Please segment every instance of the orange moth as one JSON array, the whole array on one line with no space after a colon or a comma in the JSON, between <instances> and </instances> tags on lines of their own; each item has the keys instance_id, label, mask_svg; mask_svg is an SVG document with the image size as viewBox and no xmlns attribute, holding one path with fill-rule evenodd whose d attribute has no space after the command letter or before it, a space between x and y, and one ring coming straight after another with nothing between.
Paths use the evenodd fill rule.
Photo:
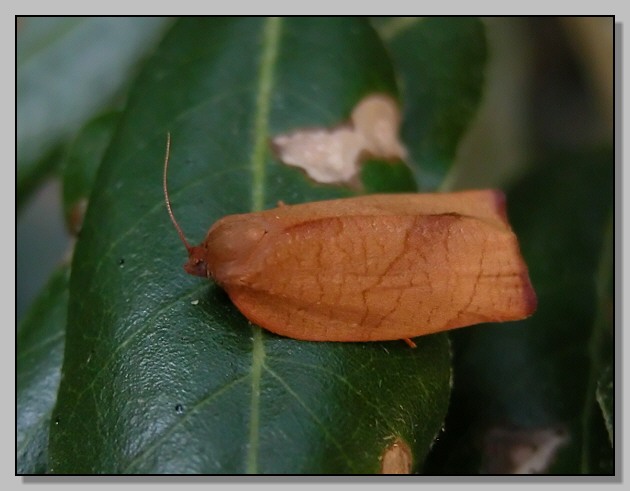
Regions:
<instances>
[{"instance_id":1,"label":"orange moth","mask_svg":"<svg viewBox=\"0 0 630 491\"><path fill-rule=\"evenodd\" d=\"M496 189L428 194L372 195L294 205L283 205L269 210L223 217L213 225L200 245L190 246L174 217L169 200L166 180L170 142L168 137L163 180L166 204L171 219L190 256L184 268L190 274L210 278L223 288L243 315L252 322L274 333L296 339L316 341L361 341L404 340L413 345L409 338L479 323L511 321L528 317L536 309L536 298L517 240L506 219L504 194Z\"/></svg>"}]
</instances>

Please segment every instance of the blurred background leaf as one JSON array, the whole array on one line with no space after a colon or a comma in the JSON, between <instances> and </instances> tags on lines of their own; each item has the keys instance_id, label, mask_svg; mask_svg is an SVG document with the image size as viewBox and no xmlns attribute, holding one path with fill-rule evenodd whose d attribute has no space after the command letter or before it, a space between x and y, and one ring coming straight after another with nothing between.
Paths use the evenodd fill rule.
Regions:
<instances>
[{"instance_id":1,"label":"blurred background leaf","mask_svg":"<svg viewBox=\"0 0 630 491\"><path fill-rule=\"evenodd\" d=\"M123 107L128 87L140 61L152 49L172 20L166 18L116 17L18 17L16 23L17 113L17 157L16 202L18 214L17 241L19 245L17 253L17 317L19 322L30 304L56 268L69 243L63 227L64 219L59 211L60 195L55 178L64 164L68 144L88 121L103 111Z\"/></svg>"},{"instance_id":2,"label":"blurred background leaf","mask_svg":"<svg viewBox=\"0 0 630 491\"><path fill-rule=\"evenodd\" d=\"M592 76L582 68L591 65L580 58L590 53L572 51L564 36L582 35L582 29L572 30L571 19L533 19L517 24L517 39L527 32L537 34L528 50L530 59L536 60L535 70L529 71L530 109L524 115L530 123L527 136L530 168L507 175L508 215L519 238L540 302L534 317L508 326L478 326L451 334L454 347L454 388L444 433L440 437L424 469L428 473L449 474L529 472L567 474L610 474L614 472L613 449L606 442L606 427L595 402L596 379L607 364L613 363L612 262L612 223L610 219L614 204L614 160L609 106L613 101L594 97L592 82L611 78ZM594 37L590 42L611 43L612 20L592 19ZM477 158L473 142L466 141L459 154ZM506 36L505 27L498 31L491 27L489 37ZM604 70L612 71L612 51L603 51L609 62ZM603 280L607 294L602 298L599 285ZM482 182L482 176L470 177L471 182ZM489 93L489 100L500 99Z\"/></svg>"},{"instance_id":3,"label":"blurred background leaf","mask_svg":"<svg viewBox=\"0 0 630 491\"><path fill-rule=\"evenodd\" d=\"M18 19L17 66L17 185L18 209L54 166L52 155L56 154L60 145L97 112L121 95L137 62L159 38L169 20L164 18L120 17L29 17Z\"/></svg>"},{"instance_id":4,"label":"blurred background leaf","mask_svg":"<svg viewBox=\"0 0 630 491\"><path fill-rule=\"evenodd\" d=\"M98 169L120 118L120 112L112 111L97 116L86 123L69 146L63 161L62 174L63 188L62 192L64 217L67 227L71 234L77 235L80 230L82 222Z\"/></svg>"},{"instance_id":5,"label":"blurred background leaf","mask_svg":"<svg viewBox=\"0 0 630 491\"><path fill-rule=\"evenodd\" d=\"M376 26L386 42L399 73L404 111L401 136L409 152L413 170L421 192L433 191L442 186L452 166L459 142L478 108L482 93L486 63L486 41L483 24L479 18L453 17L437 17L433 18L387 18L375 19Z\"/></svg>"},{"instance_id":6,"label":"blurred background leaf","mask_svg":"<svg viewBox=\"0 0 630 491\"><path fill-rule=\"evenodd\" d=\"M475 326L451 334L455 349L454 389L445 432L436 447L436 463L445 467L434 470L441 473L476 472L493 464L481 463L496 442L492 439L492 429L513 430L558 429L549 438L563 435L558 464L552 471L563 474L574 473L580 469L584 435L583 418L593 401L594 389L589 380L600 372L602 361L591 353L597 307L594 281L602 248L606 224L612 205L612 154L605 151L588 155L560 156L543 163L511 188L508 194L510 220L521 242L522 251L528 262L531 278L537 292L539 305L536 314L528 319L502 326ZM595 341L610 348L606 362L611 362L612 325L608 323L606 336ZM521 439L503 450L508 453L528 444ZM584 472L593 472L590 466Z\"/></svg>"},{"instance_id":7,"label":"blurred background leaf","mask_svg":"<svg viewBox=\"0 0 630 491\"><path fill-rule=\"evenodd\" d=\"M19 324L17 332L17 351L16 355L17 391L16 397L17 427L16 433L17 441L16 474L38 474L45 473L47 469L48 447L48 434L52 411L55 403L61 374L64 346L67 313L69 268L65 265L55 273L40 294L24 321Z\"/></svg>"}]
</instances>

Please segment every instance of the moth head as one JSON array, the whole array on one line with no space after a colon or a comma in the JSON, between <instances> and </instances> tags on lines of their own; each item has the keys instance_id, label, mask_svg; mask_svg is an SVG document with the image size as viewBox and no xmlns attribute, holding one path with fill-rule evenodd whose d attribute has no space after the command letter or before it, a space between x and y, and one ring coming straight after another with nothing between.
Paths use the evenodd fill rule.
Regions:
<instances>
[{"instance_id":1,"label":"moth head","mask_svg":"<svg viewBox=\"0 0 630 491\"><path fill-rule=\"evenodd\" d=\"M203 246L195 246L188 249L189 256L188 260L184 266L185 271L189 274L202 277L209 277L208 266L206 259L207 255L207 249Z\"/></svg>"}]
</instances>

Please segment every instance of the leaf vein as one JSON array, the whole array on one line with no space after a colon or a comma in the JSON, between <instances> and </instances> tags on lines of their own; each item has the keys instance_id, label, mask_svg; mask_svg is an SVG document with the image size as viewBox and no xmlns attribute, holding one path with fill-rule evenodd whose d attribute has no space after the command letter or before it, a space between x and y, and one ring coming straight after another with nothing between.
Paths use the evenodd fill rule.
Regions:
<instances>
[{"instance_id":1,"label":"leaf vein","mask_svg":"<svg viewBox=\"0 0 630 491\"><path fill-rule=\"evenodd\" d=\"M263 38L258 90L255 104L254 141L251 160L252 174L252 211L262 210L264 206L265 167L267 148L269 116L273 86L273 78L274 70L277 60L282 24L280 18L272 17L265 20L262 34ZM260 383L264 358L264 351L261 331L259 327L254 327L254 332L252 352L252 380L250 412L250 429L246 468L248 473L254 473L258 472L259 430Z\"/></svg>"},{"instance_id":2,"label":"leaf vein","mask_svg":"<svg viewBox=\"0 0 630 491\"><path fill-rule=\"evenodd\" d=\"M309 415L318 425L322 430L323 433L328 440L335 445L339 451L345 458L350 468L352 464L352 460L344 450L344 446L337 440L333 434L329 432L326 426L309 407L306 403L291 387L282 377L269 367L265 365L266 371L275 378Z\"/></svg>"},{"instance_id":3,"label":"leaf vein","mask_svg":"<svg viewBox=\"0 0 630 491\"><path fill-rule=\"evenodd\" d=\"M135 466L148 456L173 434L176 430L186 423L189 419L210 403L214 401L219 397L223 395L230 389L247 379L250 374L246 374L227 383L215 391L207 395L198 402L183 416L179 419L169 428L164 432L152 443L146 447L128 463L123 472L127 474L132 473Z\"/></svg>"}]
</instances>

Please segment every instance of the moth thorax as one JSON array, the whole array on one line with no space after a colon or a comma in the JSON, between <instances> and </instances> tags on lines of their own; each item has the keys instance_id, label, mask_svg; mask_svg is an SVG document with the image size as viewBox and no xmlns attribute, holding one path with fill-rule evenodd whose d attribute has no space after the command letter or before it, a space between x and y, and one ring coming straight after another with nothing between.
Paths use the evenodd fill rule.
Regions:
<instances>
[{"instance_id":1,"label":"moth thorax","mask_svg":"<svg viewBox=\"0 0 630 491\"><path fill-rule=\"evenodd\" d=\"M209 231L204 244L206 251L206 259L211 276L220 284L240 275L247 274L247 269L250 269L252 264L251 260L254 250L269 231L269 223L263 218L250 215L232 215L219 220Z\"/></svg>"}]
</instances>

